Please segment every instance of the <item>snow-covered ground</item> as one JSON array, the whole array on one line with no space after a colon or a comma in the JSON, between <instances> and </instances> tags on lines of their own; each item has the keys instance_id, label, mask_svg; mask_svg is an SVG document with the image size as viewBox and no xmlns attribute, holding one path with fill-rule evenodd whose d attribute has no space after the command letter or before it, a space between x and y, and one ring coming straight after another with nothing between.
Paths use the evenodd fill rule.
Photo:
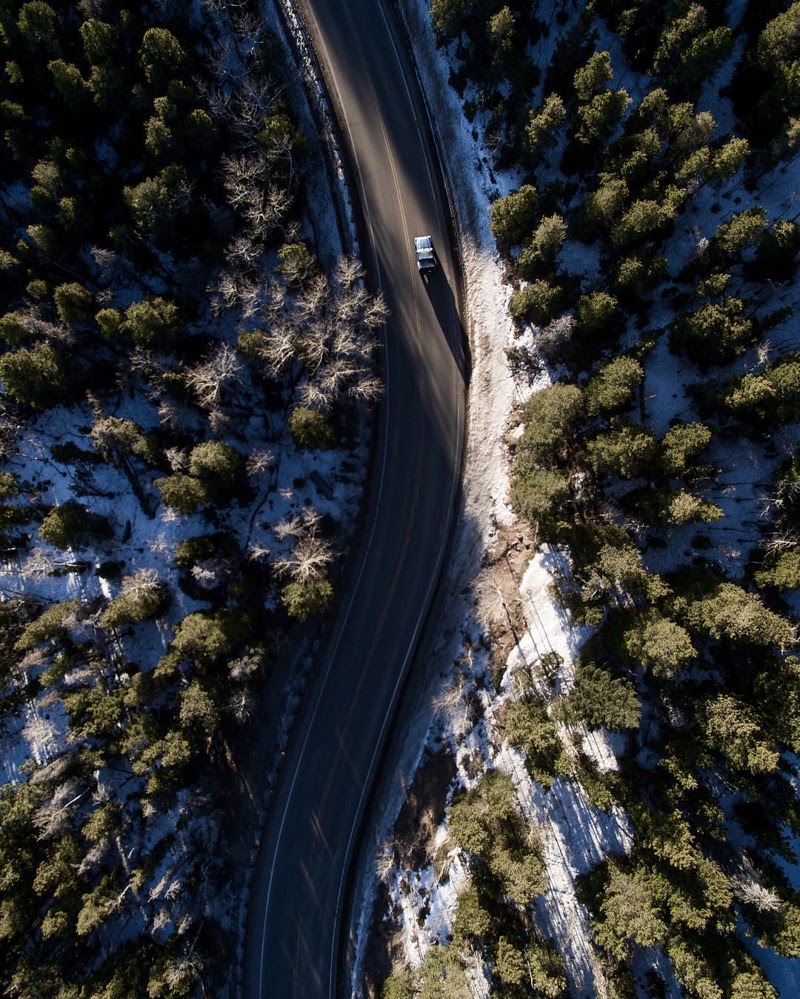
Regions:
<instances>
[{"instance_id":1,"label":"snow-covered ground","mask_svg":"<svg viewBox=\"0 0 800 999\"><path fill-rule=\"evenodd\" d=\"M398 0L411 39L438 146L442 151L458 227L472 365L468 402L467 443L463 476L463 502L448 576L449 606L440 631L456 635L437 649L437 659L444 663L464 660L463 635L476 635L472 594L463 587L476 576L487 549L515 522L510 506L508 452L504 440L512 408L529 396L533 386L516 384L506 360L505 348L514 341L514 331L507 307L510 292L489 226L489 203L518 186L519 177L495 173L478 131L465 120L460 99L450 86L447 53L436 48L425 0ZM460 696L438 696L437 703L451 705L436 712L408 767L412 775L427 748L438 750L447 741L458 765L457 785L468 786L477 780L472 760L482 759L481 772L491 765L508 771L514 779L522 812L540 834L549 887L537 909L543 931L564 946L569 979L577 994L585 996L603 994L591 956L587 915L575 896L574 879L607 854L627 849L631 834L621 813L607 816L590 806L577 782L559 780L547 794L529 778L516 752L496 740L490 720L508 694L504 691L494 701L481 689L482 710L478 724L470 728L464 702L480 672L473 656L470 673L459 680ZM432 867L417 872L397 869L384 859L380 866L401 928L408 963L416 967L433 941L443 942L450 927L457 894L467 878L460 860L455 856L446 879L438 883ZM573 627L547 590L553 581L548 565L565 569L560 553L547 551L533 559L519 586L519 600L526 624L525 636L509 657L508 670L554 650L563 658L561 679L568 690L574 657L588 632ZM583 740L583 748L604 770L615 766L612 749L601 733ZM375 885L367 894L361 926L366 928ZM361 964L357 959L353 971L353 992L360 990ZM387 819L387 833L402 802L400 795ZM429 912L423 921L418 918L423 906ZM360 954L366 942L362 931Z\"/></svg>"},{"instance_id":2,"label":"snow-covered ground","mask_svg":"<svg viewBox=\"0 0 800 999\"><path fill-rule=\"evenodd\" d=\"M447 851L447 824L441 824L429 849L436 859L415 870L399 862L389 834L420 761L446 748L458 767L447 801L459 787L472 787L487 768L501 768L513 777L521 810L540 840L549 886L535 907L539 927L562 951L572 994L583 997L608 995L591 946L587 913L577 900L574 880L607 856L630 850L632 827L618 808L606 813L592 807L577 781L559 777L547 792L529 777L519 753L506 745L491 721L512 693L511 672L553 651L561 658L555 690L566 693L572 684L574 659L590 631L573 626L552 595L554 580L570 572L563 553L546 548L534 556L505 597L524 620L525 632L510 653L498 696L487 694L488 656L474 599L482 584L473 585L487 552L526 530L516 526L509 502L508 451L504 440L513 407L549 381L545 375L533 385L516 384L506 361L505 348L516 340L507 309L509 290L489 227L489 204L519 186L520 177L494 170L491 156L481 141L481 114L468 123L459 97L449 84L456 48L436 48L427 0L395 0L413 47L418 72L447 174L459 234L473 371L469 392L467 442L463 479L463 501L448 579L448 598L430 671L442 686L431 694L432 712L418 720L410 736L396 799L385 815L385 846L377 848L377 870L390 902L376 915L395 929L409 967L418 967L431 944L446 942L457 898L469 878L457 850ZM742 574L750 550L759 540L756 518L776 462L793 442L787 432L767 465L752 447L717 442L710 458L721 470L711 499L723 507L724 521L705 527L715 544L718 558L733 578ZM702 378L697 369L668 352L665 333L646 363L645 406L655 432L663 435L675 418L692 419L687 387ZM748 208L738 178L722 193L722 215L712 191L704 189L681 218L667 250L671 273L730 213ZM564 745L580 749L603 771L618 769L614 738L607 733L562 730ZM599 35L596 49L610 49L616 81L639 100L649 81L629 68L615 36L595 20ZM770 220L782 217L797 199L798 173L777 168L765 182ZM592 284L600 267L595 248L567 241L561 255L564 270ZM353 995L363 990L363 960L376 892L375 880L364 891L352 981ZM729 102L717 99L716 89L730 79L735 52L698 108L713 106L718 135L728 135L734 123ZM645 559L653 572L672 568L699 525L681 531L670 551L650 550ZM654 949L637 954L636 972L659 967L671 997L681 993L663 954ZM796 995L793 970L773 956L763 966L784 995ZM536 63L546 64L559 33L554 30L537 42ZM650 325L668 327L672 315L657 304ZM781 304L798 304L798 288L780 288ZM742 373L760 364L755 351L737 365ZM744 5L737 1L728 11L731 24L740 20ZM539 6L539 16L546 23L556 4ZM798 335L784 327L774 334L779 339Z\"/></svg>"}]
</instances>

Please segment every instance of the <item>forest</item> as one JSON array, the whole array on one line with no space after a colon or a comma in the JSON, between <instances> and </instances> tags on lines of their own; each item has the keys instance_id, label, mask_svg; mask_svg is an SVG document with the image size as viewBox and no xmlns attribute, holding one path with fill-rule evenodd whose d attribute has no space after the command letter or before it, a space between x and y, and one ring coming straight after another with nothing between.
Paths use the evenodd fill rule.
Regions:
<instances>
[{"instance_id":1,"label":"forest","mask_svg":"<svg viewBox=\"0 0 800 999\"><path fill-rule=\"evenodd\" d=\"M545 794L557 780L573 783L598 813L624 812L632 834L631 850L607 858L579 879L578 894L590 917L592 959L611 996L776 999L761 957L800 958L798 754L800 747L800 671L796 627L800 581L800 364L796 283L800 237L797 191L800 121L800 2L594 0L590 3L484 0L431 0L430 17L467 117L486 142L495 168L514 178L511 191L491 204L491 228L513 292L508 305L516 328L507 361L526 399L512 416L512 505L539 545L563 553L568 565L551 594L576 627L592 629L566 684L557 655L517 668L497 725ZM432 860L434 877L446 880L455 851L467 867L468 885L459 895L448 942L431 946L418 968L396 965L379 992L386 999L470 997L478 966L492 996L566 996L564 941L542 935L535 904L547 887L541 843L525 822L511 776L492 766L447 802L447 841ZM602 770L582 749L581 732L614 732L620 768Z\"/></svg>"},{"instance_id":2,"label":"forest","mask_svg":"<svg viewBox=\"0 0 800 999\"><path fill-rule=\"evenodd\" d=\"M381 392L373 350L386 308L365 289L360 264L319 228L322 220L309 204L309 179L323 174L320 146L287 87L286 46L267 27L258 4L151 2L128 7L99 0L1 0L0 5L0 113L4 154L0 163L0 530L0 767L0 992L23 999L132 999L222 994L234 967L239 897L223 830L224 786L234 783L232 745L254 714L290 628L321 614L331 603L359 503L369 442L371 405Z\"/></svg>"}]
</instances>

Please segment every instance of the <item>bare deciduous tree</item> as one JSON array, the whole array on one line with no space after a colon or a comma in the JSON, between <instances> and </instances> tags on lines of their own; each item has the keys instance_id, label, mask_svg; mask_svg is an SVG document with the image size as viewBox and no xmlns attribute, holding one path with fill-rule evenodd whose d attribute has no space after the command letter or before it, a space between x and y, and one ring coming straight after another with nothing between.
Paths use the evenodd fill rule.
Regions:
<instances>
[{"instance_id":1,"label":"bare deciduous tree","mask_svg":"<svg viewBox=\"0 0 800 999\"><path fill-rule=\"evenodd\" d=\"M254 477L262 475L269 469L274 460L274 456L272 452L266 449L257 448L252 451L248 457L246 463L246 474L250 477Z\"/></svg>"},{"instance_id":2,"label":"bare deciduous tree","mask_svg":"<svg viewBox=\"0 0 800 999\"><path fill-rule=\"evenodd\" d=\"M211 410L220 404L227 390L241 383L243 367L236 350L228 344L220 344L206 361L190 369L186 375L186 383L193 391L202 407Z\"/></svg>"},{"instance_id":3,"label":"bare deciduous tree","mask_svg":"<svg viewBox=\"0 0 800 999\"><path fill-rule=\"evenodd\" d=\"M281 540L294 537L295 542L289 553L276 558L274 564L277 573L296 582L302 582L321 576L334 557L332 546L318 534L321 518L317 511L312 509L304 512L302 516L296 516L275 526L272 532Z\"/></svg>"}]
</instances>

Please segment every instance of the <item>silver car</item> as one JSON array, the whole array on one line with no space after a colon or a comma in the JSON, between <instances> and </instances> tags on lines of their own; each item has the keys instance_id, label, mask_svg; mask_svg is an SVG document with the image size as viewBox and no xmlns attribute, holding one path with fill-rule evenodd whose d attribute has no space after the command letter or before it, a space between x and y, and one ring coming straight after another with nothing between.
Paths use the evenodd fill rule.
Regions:
<instances>
[{"instance_id":1,"label":"silver car","mask_svg":"<svg viewBox=\"0 0 800 999\"><path fill-rule=\"evenodd\" d=\"M414 243L417 265L419 271L424 271L435 267L435 259L432 239L430 235L423 235L414 238Z\"/></svg>"}]
</instances>

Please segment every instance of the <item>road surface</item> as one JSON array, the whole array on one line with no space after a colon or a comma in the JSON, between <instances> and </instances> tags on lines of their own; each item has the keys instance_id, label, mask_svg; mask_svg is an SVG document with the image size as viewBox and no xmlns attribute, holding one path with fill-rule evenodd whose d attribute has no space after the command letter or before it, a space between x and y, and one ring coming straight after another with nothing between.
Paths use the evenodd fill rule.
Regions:
<instances>
[{"instance_id":1,"label":"road surface","mask_svg":"<svg viewBox=\"0 0 800 999\"><path fill-rule=\"evenodd\" d=\"M361 818L404 673L410 662L438 578L448 539L460 474L467 361L458 311L456 276L436 159L428 138L424 106L390 4L377 0L302 0L303 11L346 139L362 216L362 256L374 286L382 289L391 313L384 337L385 397L379 408L377 457L370 481L363 538L354 554L324 662L292 739L271 806L251 888L243 971L245 999L309 999L335 996L349 868ZM415 267L413 236L431 233L439 263L425 281ZM348 994L347 983L339 983L339 994Z\"/></svg>"}]
</instances>

